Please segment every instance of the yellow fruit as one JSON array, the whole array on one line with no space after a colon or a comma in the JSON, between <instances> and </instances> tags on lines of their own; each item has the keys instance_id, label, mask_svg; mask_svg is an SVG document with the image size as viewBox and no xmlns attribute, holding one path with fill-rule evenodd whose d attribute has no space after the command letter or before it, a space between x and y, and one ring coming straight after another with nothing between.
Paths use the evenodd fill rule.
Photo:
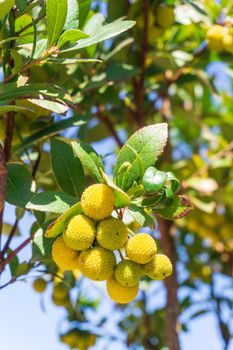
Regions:
<instances>
[{"instance_id":1,"label":"yellow fruit","mask_svg":"<svg viewBox=\"0 0 233 350\"><path fill-rule=\"evenodd\" d=\"M173 25L175 18L174 8L167 6L159 6L156 12L156 21L159 26L160 27L165 29Z\"/></svg>"},{"instance_id":2,"label":"yellow fruit","mask_svg":"<svg viewBox=\"0 0 233 350\"><path fill-rule=\"evenodd\" d=\"M78 268L78 252L74 250L73 250L66 246L62 236L61 236L57 238L53 244L52 251L52 257L55 263L56 263L58 267L64 270L74 270Z\"/></svg>"},{"instance_id":3,"label":"yellow fruit","mask_svg":"<svg viewBox=\"0 0 233 350\"><path fill-rule=\"evenodd\" d=\"M56 299L63 300L68 298L69 294L69 292L67 287L64 283L60 283L56 285L55 285L53 290L53 294Z\"/></svg>"},{"instance_id":4,"label":"yellow fruit","mask_svg":"<svg viewBox=\"0 0 233 350\"><path fill-rule=\"evenodd\" d=\"M108 294L112 300L116 302L121 304L125 304L131 302L137 296L139 288L139 284L136 285L132 287L127 287L123 286L119 283L113 278L107 280L106 287Z\"/></svg>"},{"instance_id":5,"label":"yellow fruit","mask_svg":"<svg viewBox=\"0 0 233 350\"><path fill-rule=\"evenodd\" d=\"M82 251L79 257L79 267L81 271L84 275L90 279L97 281L101 281L105 280L109 278L113 275L115 264L116 266L116 259L114 253L101 247L97 247L83 251Z\"/></svg>"},{"instance_id":6,"label":"yellow fruit","mask_svg":"<svg viewBox=\"0 0 233 350\"><path fill-rule=\"evenodd\" d=\"M45 291L47 284L45 280L41 278L38 278L34 281L33 286L34 290L39 293L43 293Z\"/></svg>"},{"instance_id":7,"label":"yellow fruit","mask_svg":"<svg viewBox=\"0 0 233 350\"><path fill-rule=\"evenodd\" d=\"M96 231L95 224L93 221L84 215L76 215L70 220L66 229L63 234L63 238L66 245L70 248L76 250L84 250L90 248L95 238Z\"/></svg>"},{"instance_id":8,"label":"yellow fruit","mask_svg":"<svg viewBox=\"0 0 233 350\"><path fill-rule=\"evenodd\" d=\"M233 53L233 35L228 33L229 34L226 34L223 38L223 45L225 50L231 53Z\"/></svg>"},{"instance_id":9,"label":"yellow fruit","mask_svg":"<svg viewBox=\"0 0 233 350\"><path fill-rule=\"evenodd\" d=\"M220 51L224 48L223 43L224 35L226 34L226 30L223 26L219 25L214 25L208 29L206 36L208 42L209 48L215 51Z\"/></svg>"},{"instance_id":10,"label":"yellow fruit","mask_svg":"<svg viewBox=\"0 0 233 350\"><path fill-rule=\"evenodd\" d=\"M157 254L153 260L146 264L144 270L147 275L152 279L158 280L162 280L167 277L171 275L173 270L172 265L170 260L166 255L162 254Z\"/></svg>"},{"instance_id":11,"label":"yellow fruit","mask_svg":"<svg viewBox=\"0 0 233 350\"><path fill-rule=\"evenodd\" d=\"M126 225L120 220L112 217L109 218L104 220L100 222L97 228L97 241L100 246L109 250L116 250L121 248L124 246L128 239L128 233Z\"/></svg>"},{"instance_id":12,"label":"yellow fruit","mask_svg":"<svg viewBox=\"0 0 233 350\"><path fill-rule=\"evenodd\" d=\"M83 193L81 199L81 204L84 214L93 219L97 221L100 221L110 216L114 208L115 198L112 189L108 186L104 184L96 184L88 187Z\"/></svg>"},{"instance_id":13,"label":"yellow fruit","mask_svg":"<svg viewBox=\"0 0 233 350\"><path fill-rule=\"evenodd\" d=\"M128 258L140 264L145 264L152 260L154 258L157 251L157 247L153 237L146 233L140 233L136 235L133 238L129 239L125 247L126 254Z\"/></svg>"},{"instance_id":14,"label":"yellow fruit","mask_svg":"<svg viewBox=\"0 0 233 350\"><path fill-rule=\"evenodd\" d=\"M124 260L117 264L117 265L114 272L114 276L117 281L123 286L127 287L131 287L136 285L139 283L141 275L142 275L142 266L130 260Z\"/></svg>"}]
</instances>

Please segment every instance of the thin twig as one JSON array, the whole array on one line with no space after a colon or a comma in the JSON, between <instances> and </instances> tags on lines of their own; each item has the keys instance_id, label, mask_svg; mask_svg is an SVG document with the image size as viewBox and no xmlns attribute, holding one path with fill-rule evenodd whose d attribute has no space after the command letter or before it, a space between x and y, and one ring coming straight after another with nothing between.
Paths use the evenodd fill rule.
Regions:
<instances>
[{"instance_id":1,"label":"thin twig","mask_svg":"<svg viewBox=\"0 0 233 350\"><path fill-rule=\"evenodd\" d=\"M4 256L4 255L7 251L12 240L16 232L18 225L19 218L18 220L18 217L15 221L15 222L11 230L7 240L3 248L2 253L3 258Z\"/></svg>"}]
</instances>

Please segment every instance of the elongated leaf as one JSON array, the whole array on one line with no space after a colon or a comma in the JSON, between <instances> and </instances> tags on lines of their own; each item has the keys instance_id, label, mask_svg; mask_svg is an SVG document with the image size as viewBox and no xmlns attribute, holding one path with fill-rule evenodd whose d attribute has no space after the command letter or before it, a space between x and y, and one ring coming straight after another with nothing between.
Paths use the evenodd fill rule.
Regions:
<instances>
[{"instance_id":1,"label":"elongated leaf","mask_svg":"<svg viewBox=\"0 0 233 350\"><path fill-rule=\"evenodd\" d=\"M101 63L102 61L98 59L80 58L69 59L61 58L56 58L52 57L47 60L49 62L51 62L57 64L66 64L64 65L71 64L84 63L95 62L99 62Z\"/></svg>"},{"instance_id":2,"label":"elongated leaf","mask_svg":"<svg viewBox=\"0 0 233 350\"><path fill-rule=\"evenodd\" d=\"M132 217L134 221L135 221L140 225L146 227L151 227L152 229L155 227L155 223L153 218L143 209L132 203L128 208L126 208L125 212Z\"/></svg>"},{"instance_id":3,"label":"elongated leaf","mask_svg":"<svg viewBox=\"0 0 233 350\"><path fill-rule=\"evenodd\" d=\"M0 3L0 20L6 15L9 13L9 12L13 7L15 3L15 0L1 0Z\"/></svg>"},{"instance_id":4,"label":"elongated leaf","mask_svg":"<svg viewBox=\"0 0 233 350\"><path fill-rule=\"evenodd\" d=\"M34 110L30 108L26 107L19 106L13 105L3 105L5 106L0 106L0 114L2 114L12 111L25 111L25 110L27 111L34 112Z\"/></svg>"},{"instance_id":5,"label":"elongated leaf","mask_svg":"<svg viewBox=\"0 0 233 350\"><path fill-rule=\"evenodd\" d=\"M167 219L173 220L176 219L180 219L187 215L193 208L192 204L189 199L185 196L175 196L169 205L168 203L165 208L161 209L156 209L155 211L161 216Z\"/></svg>"},{"instance_id":6,"label":"elongated leaf","mask_svg":"<svg viewBox=\"0 0 233 350\"><path fill-rule=\"evenodd\" d=\"M69 108L68 106L58 102L51 101L44 99L28 99L28 101L29 101L36 105L48 110L59 114L63 114L67 112Z\"/></svg>"},{"instance_id":7,"label":"elongated leaf","mask_svg":"<svg viewBox=\"0 0 233 350\"><path fill-rule=\"evenodd\" d=\"M75 204L70 208L56 220L52 223L49 226L45 234L46 237L51 237L49 238L55 237L60 234L62 233L66 226L68 221L75 215L81 214L82 212L81 206L80 202L79 202Z\"/></svg>"},{"instance_id":8,"label":"elongated leaf","mask_svg":"<svg viewBox=\"0 0 233 350\"><path fill-rule=\"evenodd\" d=\"M90 37L89 36L89 35L85 33L80 30L74 29L70 29L66 31L65 31L60 37L57 45L59 48L63 46L63 45L67 43L72 44L82 39Z\"/></svg>"},{"instance_id":9,"label":"elongated leaf","mask_svg":"<svg viewBox=\"0 0 233 350\"><path fill-rule=\"evenodd\" d=\"M89 170L90 174L98 183L102 183L103 182L103 178L102 177L99 169L102 168L103 170L103 165L102 161L100 157L90 145L80 142L81 143L73 142L72 141L72 146L75 152L79 158L83 166Z\"/></svg>"},{"instance_id":10,"label":"elongated leaf","mask_svg":"<svg viewBox=\"0 0 233 350\"><path fill-rule=\"evenodd\" d=\"M135 21L125 21L127 20L122 21L118 20L118 21L102 26L98 31L89 38L80 40L77 44L72 47L65 50L62 52L76 51L82 48L90 46L111 38L116 36L126 31L131 28L135 25Z\"/></svg>"},{"instance_id":11,"label":"elongated leaf","mask_svg":"<svg viewBox=\"0 0 233 350\"><path fill-rule=\"evenodd\" d=\"M139 130L131 136L119 152L114 172L114 177L116 184L124 190L129 189L135 181L141 181L146 169L154 164L158 157L162 152L167 140L167 123L162 123L145 127ZM132 165L128 167L127 177L122 184L121 177L118 180L118 175L120 171L121 166L126 163Z\"/></svg>"},{"instance_id":12,"label":"elongated leaf","mask_svg":"<svg viewBox=\"0 0 233 350\"><path fill-rule=\"evenodd\" d=\"M57 41L61 33L63 28L66 21L67 11L67 0L47 0L46 3L47 26L47 34L49 47L53 46Z\"/></svg>"},{"instance_id":13,"label":"elongated leaf","mask_svg":"<svg viewBox=\"0 0 233 350\"><path fill-rule=\"evenodd\" d=\"M59 192L48 191L46 192L42 192L37 194L27 203L26 208L32 210L36 210L44 212L48 212L61 214L63 213L73 205L77 200L76 198L66 194Z\"/></svg>"},{"instance_id":14,"label":"elongated leaf","mask_svg":"<svg viewBox=\"0 0 233 350\"><path fill-rule=\"evenodd\" d=\"M75 29L77 28L79 23L78 19L79 11L78 0L67 0L67 5L68 5L66 21L64 27L65 30L71 29Z\"/></svg>"},{"instance_id":15,"label":"elongated leaf","mask_svg":"<svg viewBox=\"0 0 233 350\"><path fill-rule=\"evenodd\" d=\"M74 116L76 117L69 118L53 124L45 128L44 128L37 132L26 138L21 142L13 147L13 151L16 152L22 151L22 150L43 139L49 136L51 136L69 127L72 127L84 124L86 123L85 119L84 121L81 116Z\"/></svg>"},{"instance_id":16,"label":"elongated leaf","mask_svg":"<svg viewBox=\"0 0 233 350\"><path fill-rule=\"evenodd\" d=\"M70 144L61 139L55 138L51 140L51 160L53 172L57 182L61 189L65 192L77 198L80 198L85 186L85 178L83 168L81 163L75 152Z\"/></svg>"},{"instance_id":17,"label":"elongated leaf","mask_svg":"<svg viewBox=\"0 0 233 350\"><path fill-rule=\"evenodd\" d=\"M19 163L8 163L7 168L8 171L7 184L6 201L11 204L15 205L19 207L24 208L29 200L31 199L34 194L35 190L35 184L31 175L27 168L23 165Z\"/></svg>"}]
</instances>

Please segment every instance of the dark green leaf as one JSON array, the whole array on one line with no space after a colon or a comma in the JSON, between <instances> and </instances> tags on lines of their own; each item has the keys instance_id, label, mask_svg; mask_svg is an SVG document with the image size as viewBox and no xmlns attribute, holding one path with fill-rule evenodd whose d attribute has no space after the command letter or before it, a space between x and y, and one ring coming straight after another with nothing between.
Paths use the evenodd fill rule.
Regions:
<instances>
[{"instance_id":1,"label":"dark green leaf","mask_svg":"<svg viewBox=\"0 0 233 350\"><path fill-rule=\"evenodd\" d=\"M51 162L54 175L58 184L63 191L77 198L80 198L85 186L85 178L83 168L81 163L75 152L70 144L64 140L56 138L51 140Z\"/></svg>"},{"instance_id":2,"label":"dark green leaf","mask_svg":"<svg viewBox=\"0 0 233 350\"><path fill-rule=\"evenodd\" d=\"M19 9L22 13L27 7L27 0L15 0L16 5Z\"/></svg>"},{"instance_id":3,"label":"dark green leaf","mask_svg":"<svg viewBox=\"0 0 233 350\"><path fill-rule=\"evenodd\" d=\"M60 214L63 213L73 205L77 200L77 199L69 195L59 192L48 191L46 192L42 192L37 194L27 203L26 208L31 210L35 210Z\"/></svg>"},{"instance_id":4,"label":"dark green leaf","mask_svg":"<svg viewBox=\"0 0 233 350\"><path fill-rule=\"evenodd\" d=\"M176 219L180 219L187 215L193 208L193 207L189 199L185 196L175 196L172 200L165 208L161 209L156 209L156 212L161 216L167 219L171 219L172 220Z\"/></svg>"},{"instance_id":5,"label":"dark green leaf","mask_svg":"<svg viewBox=\"0 0 233 350\"><path fill-rule=\"evenodd\" d=\"M45 237L45 233L51 221L45 224L35 233L34 238L32 242L32 256L31 261L34 262L38 261L42 262L46 262L50 260L51 259L51 255L52 245L54 241L54 239L48 238Z\"/></svg>"},{"instance_id":6,"label":"dark green leaf","mask_svg":"<svg viewBox=\"0 0 233 350\"><path fill-rule=\"evenodd\" d=\"M72 141L72 146L75 152L79 158L83 166L89 170L90 174L98 183L102 183L103 182L103 178L102 177L99 169L103 169L103 165L102 161L100 157L90 145L80 142L81 143L73 142Z\"/></svg>"},{"instance_id":7,"label":"dark green leaf","mask_svg":"<svg viewBox=\"0 0 233 350\"><path fill-rule=\"evenodd\" d=\"M146 227L150 227L153 229L155 226L155 222L153 218L142 208L141 208L135 204L132 203L126 210L132 218L142 226Z\"/></svg>"},{"instance_id":8,"label":"dark green leaf","mask_svg":"<svg viewBox=\"0 0 233 350\"><path fill-rule=\"evenodd\" d=\"M19 163L8 163L7 167L8 173L7 182L6 201L11 204L15 205L19 207L24 208L29 200L31 199L34 194L35 190L35 184L31 175L27 168L23 165Z\"/></svg>"},{"instance_id":9,"label":"dark green leaf","mask_svg":"<svg viewBox=\"0 0 233 350\"><path fill-rule=\"evenodd\" d=\"M0 106L0 114L2 114L6 113L10 111L28 111L33 112L34 110L29 108L20 106L12 105L3 105L5 106Z\"/></svg>"}]
</instances>

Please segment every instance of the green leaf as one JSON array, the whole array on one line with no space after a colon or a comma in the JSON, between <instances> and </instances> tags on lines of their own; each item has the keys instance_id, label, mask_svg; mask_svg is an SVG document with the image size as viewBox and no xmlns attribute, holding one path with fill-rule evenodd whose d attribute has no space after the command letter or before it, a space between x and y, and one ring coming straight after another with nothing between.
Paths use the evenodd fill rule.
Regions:
<instances>
[{"instance_id":1,"label":"green leaf","mask_svg":"<svg viewBox=\"0 0 233 350\"><path fill-rule=\"evenodd\" d=\"M15 1L13 0L1 0L0 3L0 20L9 13L9 12L13 7L15 5Z\"/></svg>"},{"instance_id":2,"label":"green leaf","mask_svg":"<svg viewBox=\"0 0 233 350\"><path fill-rule=\"evenodd\" d=\"M83 28L84 25L89 12L91 8L91 6L92 0L83 0L80 2L79 0L79 27L82 28Z\"/></svg>"},{"instance_id":3,"label":"green leaf","mask_svg":"<svg viewBox=\"0 0 233 350\"><path fill-rule=\"evenodd\" d=\"M75 204L65 212L59 218L49 225L49 226L45 234L46 237L51 237L49 238L55 237L63 232L66 226L68 221L75 215L78 215L82 213L81 205L79 201L78 203Z\"/></svg>"},{"instance_id":4,"label":"green leaf","mask_svg":"<svg viewBox=\"0 0 233 350\"><path fill-rule=\"evenodd\" d=\"M118 208L122 208L128 206L131 202L131 198L121 189L117 186L115 184L104 172L102 169L100 169L102 176L106 184L110 187L111 187L114 193L115 199L115 207Z\"/></svg>"},{"instance_id":5,"label":"green leaf","mask_svg":"<svg viewBox=\"0 0 233 350\"><path fill-rule=\"evenodd\" d=\"M80 58L68 59L57 57L59 58L52 57L48 59L47 62L51 62L57 64L63 64L67 65L81 63L97 62L102 63L102 61L98 59L86 58Z\"/></svg>"},{"instance_id":6,"label":"green leaf","mask_svg":"<svg viewBox=\"0 0 233 350\"><path fill-rule=\"evenodd\" d=\"M49 221L42 226L42 228L38 229L34 236L34 238L32 242L32 255L31 262L35 262L37 261L44 262L48 262L51 258L52 244L53 246L54 239L49 238L51 239L45 237L45 233L51 221Z\"/></svg>"},{"instance_id":7,"label":"green leaf","mask_svg":"<svg viewBox=\"0 0 233 350\"><path fill-rule=\"evenodd\" d=\"M8 173L7 180L6 201L9 203L19 207L24 208L29 200L31 199L34 194L35 190L35 184L31 175L27 168L23 165L19 163L8 163L7 166Z\"/></svg>"},{"instance_id":8,"label":"green leaf","mask_svg":"<svg viewBox=\"0 0 233 350\"><path fill-rule=\"evenodd\" d=\"M27 7L27 0L15 0L16 5L19 9L22 13Z\"/></svg>"},{"instance_id":9,"label":"green leaf","mask_svg":"<svg viewBox=\"0 0 233 350\"><path fill-rule=\"evenodd\" d=\"M25 275L29 272L30 268L30 265L25 261L17 265L17 267L16 267L14 276L17 277L24 275Z\"/></svg>"},{"instance_id":10,"label":"green leaf","mask_svg":"<svg viewBox=\"0 0 233 350\"><path fill-rule=\"evenodd\" d=\"M68 5L66 21L64 26L64 30L75 29L77 28L79 23L78 19L79 11L78 1L76 0L67 0L67 5Z\"/></svg>"},{"instance_id":11,"label":"green leaf","mask_svg":"<svg viewBox=\"0 0 233 350\"><path fill-rule=\"evenodd\" d=\"M76 198L61 192L49 191L45 192L42 192L37 194L27 203L26 208L32 210L36 210L46 212L62 214L63 213L73 205L77 200Z\"/></svg>"},{"instance_id":12,"label":"green leaf","mask_svg":"<svg viewBox=\"0 0 233 350\"><path fill-rule=\"evenodd\" d=\"M56 138L51 140L51 162L54 175L58 184L63 191L77 198L80 198L85 186L85 178L83 168L81 163L75 152L70 144L64 140Z\"/></svg>"},{"instance_id":13,"label":"green leaf","mask_svg":"<svg viewBox=\"0 0 233 350\"><path fill-rule=\"evenodd\" d=\"M47 26L47 31L48 43L49 47L55 45L61 33L63 28L66 21L67 11L67 0L47 0L46 3Z\"/></svg>"},{"instance_id":14,"label":"green leaf","mask_svg":"<svg viewBox=\"0 0 233 350\"><path fill-rule=\"evenodd\" d=\"M63 45L67 43L72 44L80 40L81 39L88 38L89 36L89 35L80 30L76 29L70 29L66 31L60 36L60 37L58 42L57 45L59 48L63 46Z\"/></svg>"},{"instance_id":15,"label":"green leaf","mask_svg":"<svg viewBox=\"0 0 233 350\"><path fill-rule=\"evenodd\" d=\"M21 142L13 147L13 151L16 152L22 151L24 149L31 146L33 144L49 136L51 136L58 133L58 132L63 130L69 127L81 125L86 123L87 122L83 120L81 116L76 116L71 118L63 120L59 122L54 123L51 125L47 127L42 129L37 132L26 138Z\"/></svg>"},{"instance_id":16,"label":"green leaf","mask_svg":"<svg viewBox=\"0 0 233 350\"><path fill-rule=\"evenodd\" d=\"M34 112L34 110L30 108L26 107L19 106L13 105L3 105L5 106L0 106L0 114L2 114L12 111L25 111L25 110L27 111Z\"/></svg>"},{"instance_id":17,"label":"green leaf","mask_svg":"<svg viewBox=\"0 0 233 350\"><path fill-rule=\"evenodd\" d=\"M37 59L41 57L45 51L47 47L48 43L48 40L44 38L42 39L41 39L36 42L36 46L35 51L33 55L33 59Z\"/></svg>"},{"instance_id":18,"label":"green leaf","mask_svg":"<svg viewBox=\"0 0 233 350\"><path fill-rule=\"evenodd\" d=\"M116 36L128 30L134 26L135 22L133 21L119 20L112 23L103 26L94 34L90 36L90 38L80 40L77 44L72 47L65 50L62 52L67 52L80 50L81 48L88 47L90 46L111 38Z\"/></svg>"},{"instance_id":19,"label":"green leaf","mask_svg":"<svg viewBox=\"0 0 233 350\"><path fill-rule=\"evenodd\" d=\"M114 179L117 185L124 190L128 189L132 186L135 181L141 181L146 170L148 168L154 164L160 154L161 154L166 143L168 134L167 129L167 123L162 123L160 124L150 125L139 130L130 137L125 144L121 149L118 155L114 172ZM124 181L124 183L119 182L118 178L118 174L122 165L130 163L131 167L128 167L127 177Z\"/></svg>"},{"instance_id":20,"label":"green leaf","mask_svg":"<svg viewBox=\"0 0 233 350\"><path fill-rule=\"evenodd\" d=\"M180 219L187 215L193 208L193 207L190 201L187 197L182 195L183 196L178 195L180 196L175 196L172 200L165 208L161 209L156 209L155 211L161 216L167 219L173 220L176 219Z\"/></svg>"},{"instance_id":21,"label":"green leaf","mask_svg":"<svg viewBox=\"0 0 233 350\"><path fill-rule=\"evenodd\" d=\"M154 167L149 167L146 171L143 177L143 180L142 180L145 191L149 193L157 192L165 185L167 177L167 175L165 172L159 171Z\"/></svg>"},{"instance_id":22,"label":"green leaf","mask_svg":"<svg viewBox=\"0 0 233 350\"><path fill-rule=\"evenodd\" d=\"M89 170L91 176L99 183L103 183L103 179L101 175L101 173L99 169L103 168L103 164L101 158L91 146L82 142L78 143L76 142L72 142L71 144L75 152L79 158L83 166Z\"/></svg>"},{"instance_id":23,"label":"green leaf","mask_svg":"<svg viewBox=\"0 0 233 350\"><path fill-rule=\"evenodd\" d=\"M62 114L66 113L67 112L69 108L68 106L58 102L51 101L44 99L29 99L27 100L34 104L50 111L55 113Z\"/></svg>"},{"instance_id":24,"label":"green leaf","mask_svg":"<svg viewBox=\"0 0 233 350\"><path fill-rule=\"evenodd\" d=\"M138 222L141 226L153 228L155 227L155 222L153 218L142 208L133 203L125 210L131 217L132 217L134 221Z\"/></svg>"}]
</instances>

